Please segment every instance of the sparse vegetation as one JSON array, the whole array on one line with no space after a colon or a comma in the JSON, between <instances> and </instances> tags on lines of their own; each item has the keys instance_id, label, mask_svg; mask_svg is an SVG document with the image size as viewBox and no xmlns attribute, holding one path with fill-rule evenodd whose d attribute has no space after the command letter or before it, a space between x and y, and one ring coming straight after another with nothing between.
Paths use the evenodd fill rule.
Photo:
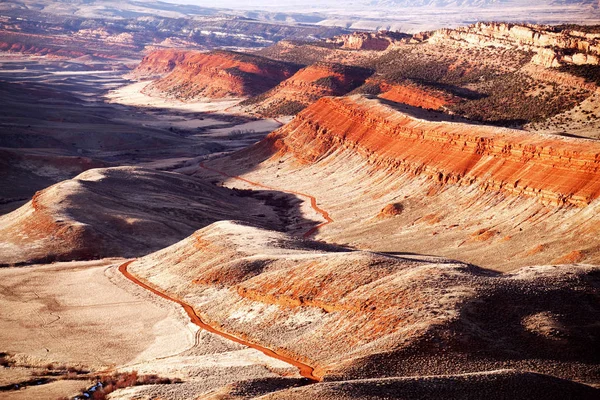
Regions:
<instances>
[{"instance_id":1,"label":"sparse vegetation","mask_svg":"<svg viewBox=\"0 0 600 400\"><path fill-rule=\"evenodd\" d=\"M103 375L95 377L97 383L82 392L81 395L76 396L75 399L85 399L102 400L106 399L109 394L118 389L134 386L146 385L169 384L174 384L183 382L178 378L173 379L167 378L162 378L155 374L147 375L138 375L136 370L129 372L117 372L110 375Z\"/></svg>"},{"instance_id":2,"label":"sparse vegetation","mask_svg":"<svg viewBox=\"0 0 600 400\"><path fill-rule=\"evenodd\" d=\"M569 65L564 65L558 68L559 71L568 73L575 76L583 78L588 82L594 83L600 86L600 66L596 65L579 65L567 64Z\"/></svg>"},{"instance_id":3,"label":"sparse vegetation","mask_svg":"<svg viewBox=\"0 0 600 400\"><path fill-rule=\"evenodd\" d=\"M283 99L270 104L266 108L259 110L260 114L266 117L275 117L283 115L294 115L298 113L308 106L307 104L297 101L292 101Z\"/></svg>"},{"instance_id":4,"label":"sparse vegetation","mask_svg":"<svg viewBox=\"0 0 600 400\"><path fill-rule=\"evenodd\" d=\"M536 86L534 79L522 74L503 74L479 85L479 90L484 96L480 98L449 106L450 110L462 116L479 121L483 121L505 126L518 126L530 122L539 122L572 108L589 96L588 91L569 92L556 84L549 84L546 90L530 93Z\"/></svg>"}]
</instances>

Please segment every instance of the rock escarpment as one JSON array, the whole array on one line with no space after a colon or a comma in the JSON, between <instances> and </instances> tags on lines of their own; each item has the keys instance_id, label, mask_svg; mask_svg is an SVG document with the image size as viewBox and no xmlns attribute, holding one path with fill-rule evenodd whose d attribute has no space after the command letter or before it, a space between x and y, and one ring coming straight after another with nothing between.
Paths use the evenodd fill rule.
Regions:
<instances>
[{"instance_id":1,"label":"rock escarpment","mask_svg":"<svg viewBox=\"0 0 600 400\"><path fill-rule=\"evenodd\" d=\"M532 62L549 67L555 67L565 64L575 64L579 65L586 64L598 65L600 61L600 34L533 25L519 25L504 23L478 23L467 27L454 29L441 29L432 34L430 41L439 42L450 39L480 46L513 47L538 53L533 58Z\"/></svg>"},{"instance_id":2,"label":"rock escarpment","mask_svg":"<svg viewBox=\"0 0 600 400\"><path fill-rule=\"evenodd\" d=\"M341 96L363 84L372 71L362 68L326 63L316 63L300 70L290 78L282 82L273 89L254 98L249 99L242 105L249 105L248 111L258 113L265 116L294 115L323 96Z\"/></svg>"},{"instance_id":3,"label":"rock escarpment","mask_svg":"<svg viewBox=\"0 0 600 400\"><path fill-rule=\"evenodd\" d=\"M327 42L337 44L341 49L356 50L366 50L383 51L388 49L393 44L403 39L408 39L410 35L394 32L379 31L381 32L356 32L349 34L340 35L326 41Z\"/></svg>"},{"instance_id":4,"label":"rock escarpment","mask_svg":"<svg viewBox=\"0 0 600 400\"><path fill-rule=\"evenodd\" d=\"M192 52L186 53L184 58L181 62L177 63L169 74L152 84L148 90L158 92L163 95L171 96L183 100L187 100L202 97L218 98L229 97L242 97L253 96L265 92L291 76L298 70L297 66L287 63L275 61L257 56L240 53L224 51L213 51L208 53Z\"/></svg>"},{"instance_id":5,"label":"rock escarpment","mask_svg":"<svg viewBox=\"0 0 600 400\"><path fill-rule=\"evenodd\" d=\"M399 82L389 81L382 79L375 78L367 80L363 91L370 91L377 94L379 98L402 104L406 104L415 107L436 110L443 109L451 105L459 103L462 99L449 93L436 89L419 85L414 82L407 80Z\"/></svg>"},{"instance_id":6,"label":"rock escarpment","mask_svg":"<svg viewBox=\"0 0 600 400\"><path fill-rule=\"evenodd\" d=\"M325 98L296 117L290 124L271 134L268 140L306 163L314 163L337 148L349 148L367 159L371 165L395 172L410 172L416 175L424 174L441 182L469 185L476 184L483 189L500 191L511 195L530 196L551 204L586 206L600 196L600 143L528 134L523 131L446 121L435 121L416 118L374 101L358 97L335 98Z\"/></svg>"},{"instance_id":7,"label":"rock escarpment","mask_svg":"<svg viewBox=\"0 0 600 400\"><path fill-rule=\"evenodd\" d=\"M132 71L131 75L137 78L145 78L163 75L171 71L178 65L185 61L193 53L184 50L170 49L165 49L163 50L156 50L145 56L137 67Z\"/></svg>"},{"instance_id":8,"label":"rock escarpment","mask_svg":"<svg viewBox=\"0 0 600 400\"><path fill-rule=\"evenodd\" d=\"M392 252L403 251L446 256L497 270L508 271L522 266L555 263L577 254L581 262L600 262L600 252L597 245L598 223L597 213L600 206L600 145L593 141L544 135L522 131L474 124L440 113L358 96L323 98L299 114L290 122L253 147L209 164L228 173L271 186L313 195L334 221L316 232L320 239L361 248ZM394 204L403 211L390 218L381 218L381 212L388 204ZM497 251L503 257L490 257L490 251Z\"/></svg>"}]
</instances>

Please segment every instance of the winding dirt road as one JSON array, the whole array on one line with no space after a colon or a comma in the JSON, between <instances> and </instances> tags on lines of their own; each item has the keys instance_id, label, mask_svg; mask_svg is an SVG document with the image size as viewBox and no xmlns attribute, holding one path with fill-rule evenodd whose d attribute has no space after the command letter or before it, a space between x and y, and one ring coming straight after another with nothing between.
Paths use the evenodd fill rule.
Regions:
<instances>
[{"instance_id":1,"label":"winding dirt road","mask_svg":"<svg viewBox=\"0 0 600 400\"><path fill-rule=\"evenodd\" d=\"M140 280L127 271L127 267L136 260L131 260L119 266L118 270L127 278L134 283L155 294L163 298L181 305L189 317L192 323L207 331L218 335L232 341L260 351L268 356L285 362L298 368L301 375L302 376L314 382L318 382L322 379L314 375L314 368L310 366L255 343L252 343L217 329L205 323L196 313L192 306L159 290ZM226 177L242 181L251 185L269 190L280 191L304 197L310 199L311 207L325 219L325 222L313 227L303 234L304 238L310 237L322 227L334 221L325 210L321 209L318 205L315 197L304 193L276 188L236 176L231 175L223 171L208 167L204 163L200 163L200 167L209 171L214 172Z\"/></svg>"},{"instance_id":2,"label":"winding dirt road","mask_svg":"<svg viewBox=\"0 0 600 400\"><path fill-rule=\"evenodd\" d=\"M209 171L217 173L223 176L241 181L260 188L288 193L308 198L310 201L312 208L324 218L326 222L324 222L314 227L313 227L303 234L304 239L310 237L322 227L334 221L333 220L328 213L317 205L316 197L305 193L273 187L256 182L237 176L231 175L226 172L206 166L202 161L199 165L200 167Z\"/></svg>"},{"instance_id":3,"label":"winding dirt road","mask_svg":"<svg viewBox=\"0 0 600 400\"><path fill-rule=\"evenodd\" d=\"M172 297L140 280L129 272L128 273L127 267L136 260L130 260L120 265L118 269L124 276L134 283L155 294L165 299L181 305L189 317L192 323L207 331L218 335L232 341L260 351L268 356L282 361L298 368L301 375L302 376L314 382L318 382L322 379L314 375L314 368L306 364L300 362L294 359L278 353L261 345L250 342L219 330L205 323L196 313L192 306L176 298Z\"/></svg>"}]
</instances>

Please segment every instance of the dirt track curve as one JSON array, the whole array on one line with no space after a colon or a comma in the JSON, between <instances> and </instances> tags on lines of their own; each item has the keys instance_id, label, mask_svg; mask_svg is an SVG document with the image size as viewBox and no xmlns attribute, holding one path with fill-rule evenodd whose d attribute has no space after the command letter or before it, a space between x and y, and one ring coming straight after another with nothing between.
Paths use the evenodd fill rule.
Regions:
<instances>
[{"instance_id":1,"label":"dirt track curve","mask_svg":"<svg viewBox=\"0 0 600 400\"><path fill-rule=\"evenodd\" d=\"M315 197L304 193L273 187L256 182L245 179L238 176L231 175L223 171L208 167L202 162L198 166L209 171L217 173L223 176L245 182L251 185L269 190L273 190L298 195L310 199L311 207L325 219L325 222L313 227L303 234L303 238L308 238L316 232L322 227L334 221L325 210L321 209L318 205Z\"/></svg>"},{"instance_id":2,"label":"dirt track curve","mask_svg":"<svg viewBox=\"0 0 600 400\"><path fill-rule=\"evenodd\" d=\"M189 317L192 323L207 331L218 335L232 341L260 351L268 356L285 362L298 368L301 376L318 383L321 379L314 375L314 368L308 365L286 356L279 354L272 350L258 344L252 343L217 329L205 323L196 313L192 306L180 300L170 296L162 292L137 278L127 271L127 266L136 260L130 260L119 266L118 270L127 278L136 284L163 298L181 305ZM334 221L325 210L321 209L318 205L315 197L304 193L272 187L245 179L238 176L234 176L222 171L205 166L204 163L200 163L200 167L212 172L214 172L226 177L242 181L251 185L265 189L279 191L297 195L310 199L311 207L325 219L325 222L313 227L303 234L304 238L310 237L322 227Z\"/></svg>"},{"instance_id":3,"label":"dirt track curve","mask_svg":"<svg viewBox=\"0 0 600 400\"><path fill-rule=\"evenodd\" d=\"M196 313L192 306L180 300L170 296L160 291L139 279L127 271L127 266L136 260L130 260L120 265L118 269L123 275L134 283L155 294L163 298L181 305L189 317L192 323L207 331L218 335L232 341L260 351L268 356L285 362L298 368L301 375L302 376L314 382L318 382L322 379L314 375L314 368L306 364L300 362L294 359L278 353L261 345L250 342L219 330L205 323Z\"/></svg>"}]
</instances>

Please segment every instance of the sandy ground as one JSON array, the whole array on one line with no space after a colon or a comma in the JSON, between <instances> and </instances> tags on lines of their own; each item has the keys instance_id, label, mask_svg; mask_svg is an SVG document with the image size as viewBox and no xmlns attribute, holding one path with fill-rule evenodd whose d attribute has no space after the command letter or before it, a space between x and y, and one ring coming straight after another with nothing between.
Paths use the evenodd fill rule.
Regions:
<instances>
[{"instance_id":1,"label":"sandy ground","mask_svg":"<svg viewBox=\"0 0 600 400\"><path fill-rule=\"evenodd\" d=\"M182 309L175 304L157 297L131 283L115 269L121 259L106 259L92 262L71 262L0 269L0 337L0 351L17 355L21 365L42 367L49 364L75 366L97 371L108 369L136 370L141 374L156 374L184 379L184 383L180 385L141 386L123 391L114 398L128 398L136 393L175 393L168 398L176 398L192 389L194 393L208 392L243 379L270 378L282 376L296 376L296 370L287 364L199 329L190 323ZM60 381L52 383L0 394L0 399L54 398L72 395L86 385L86 381ZM27 368L0 368L0 383L5 384L22 382L32 377Z\"/></svg>"},{"instance_id":2,"label":"sandy ground","mask_svg":"<svg viewBox=\"0 0 600 400\"><path fill-rule=\"evenodd\" d=\"M132 106L144 107L156 107L197 112L213 112L222 111L235 105L243 99L239 98L222 100L208 99L204 99L188 103L171 99L155 97L142 93L142 91L151 81L141 81L110 91L106 96L109 102Z\"/></svg>"},{"instance_id":3,"label":"sandy ground","mask_svg":"<svg viewBox=\"0 0 600 400\"><path fill-rule=\"evenodd\" d=\"M99 369L126 363L140 358L140 354L144 353L143 359L162 357L181 352L194 344L195 331L183 321L176 307L162 307L143 297L111 267L114 259L101 262L75 262L19 268L7 268L0 270L0 308L4 311L0 317L0 340L2 351L27 355L34 361L73 364L81 364Z\"/></svg>"},{"instance_id":4,"label":"sandy ground","mask_svg":"<svg viewBox=\"0 0 600 400\"><path fill-rule=\"evenodd\" d=\"M90 386L87 381L67 380L61 380L44 385L27 387L28 388L18 391L0 392L0 400L29 400L33 399L40 400L55 400L64 396L70 397L79 394L83 388Z\"/></svg>"}]
</instances>

